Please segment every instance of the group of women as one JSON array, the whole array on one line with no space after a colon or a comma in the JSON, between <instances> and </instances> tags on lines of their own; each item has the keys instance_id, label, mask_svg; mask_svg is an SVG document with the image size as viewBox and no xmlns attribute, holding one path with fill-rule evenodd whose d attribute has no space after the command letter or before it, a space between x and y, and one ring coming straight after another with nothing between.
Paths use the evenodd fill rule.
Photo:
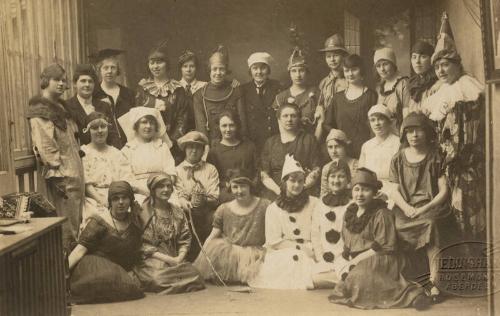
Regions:
<instances>
[{"instance_id":1,"label":"group of women","mask_svg":"<svg viewBox=\"0 0 500 316\"><path fill-rule=\"evenodd\" d=\"M459 238L480 238L484 232L483 148L482 85L464 71L445 15L436 48L421 40L411 50L412 78L399 74L395 52L387 47L375 50L374 63L378 79L377 91L370 89L364 79L368 70L361 56L349 54L340 35L329 36L322 51L330 71L317 88L308 82L309 64L300 49L295 48L287 64L292 85L284 90L279 82L270 79L272 57L263 51L251 54L247 62L252 80L244 84L228 79L229 59L227 50L220 45L209 59L210 82L196 80L199 62L195 54L186 50L177 63L183 79L172 80L165 43L153 48L148 57L149 76L140 81L137 94L116 82L120 70L117 50L106 49L96 54L98 77L91 65L77 65L73 79L77 94L67 102L60 99L65 89L65 72L59 65L51 65L42 72L42 95L32 98L28 112L34 146L49 195L61 214L70 218L64 229L64 245L69 255L72 297L77 303L141 298L144 291L168 294L204 289L204 281L245 284L258 288L297 289L334 288L330 301L360 308L426 307L439 300L437 259L441 248ZM415 279L422 271L429 278Z\"/></svg>"}]
</instances>

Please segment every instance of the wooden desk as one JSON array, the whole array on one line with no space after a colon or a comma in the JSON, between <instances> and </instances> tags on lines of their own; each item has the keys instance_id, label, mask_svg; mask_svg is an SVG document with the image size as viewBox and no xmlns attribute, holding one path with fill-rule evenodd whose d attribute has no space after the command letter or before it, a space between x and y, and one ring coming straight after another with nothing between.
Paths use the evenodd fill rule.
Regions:
<instances>
[{"instance_id":1,"label":"wooden desk","mask_svg":"<svg viewBox=\"0 0 500 316\"><path fill-rule=\"evenodd\" d=\"M0 315L66 315L66 286L64 276L64 261L62 245L62 223L67 219L58 217L50 218L35 218L26 224L18 224L32 227L34 229L14 235L0 235ZM2 228L9 229L10 225Z\"/></svg>"}]
</instances>

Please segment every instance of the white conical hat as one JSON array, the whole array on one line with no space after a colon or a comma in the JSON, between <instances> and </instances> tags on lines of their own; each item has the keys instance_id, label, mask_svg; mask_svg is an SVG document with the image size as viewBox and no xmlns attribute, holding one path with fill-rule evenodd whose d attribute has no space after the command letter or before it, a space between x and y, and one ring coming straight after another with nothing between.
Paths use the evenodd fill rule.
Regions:
<instances>
[{"instance_id":1,"label":"white conical hat","mask_svg":"<svg viewBox=\"0 0 500 316\"><path fill-rule=\"evenodd\" d=\"M286 176L292 173L296 172L300 172L305 173L305 172L300 163L294 159L292 155L288 154L285 157L285 161L283 166L282 175L281 179L283 180Z\"/></svg>"}]
</instances>

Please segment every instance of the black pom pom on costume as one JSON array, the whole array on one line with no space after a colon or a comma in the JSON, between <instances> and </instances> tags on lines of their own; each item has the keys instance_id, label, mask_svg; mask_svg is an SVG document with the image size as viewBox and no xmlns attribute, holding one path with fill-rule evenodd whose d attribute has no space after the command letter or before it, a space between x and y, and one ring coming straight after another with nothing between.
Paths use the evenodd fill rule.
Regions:
<instances>
[{"instance_id":1,"label":"black pom pom on costume","mask_svg":"<svg viewBox=\"0 0 500 316\"><path fill-rule=\"evenodd\" d=\"M336 220L336 216L335 212L331 211L329 211L329 212L325 214L325 217L330 221L334 222Z\"/></svg>"},{"instance_id":2,"label":"black pom pom on costume","mask_svg":"<svg viewBox=\"0 0 500 316\"><path fill-rule=\"evenodd\" d=\"M335 257L333 253L331 252L327 252L323 253L323 259L327 262L333 262Z\"/></svg>"},{"instance_id":3,"label":"black pom pom on costume","mask_svg":"<svg viewBox=\"0 0 500 316\"><path fill-rule=\"evenodd\" d=\"M333 229L332 229L325 233L326 240L330 243L337 243L339 240L341 236L339 232Z\"/></svg>"},{"instance_id":4,"label":"black pom pom on costume","mask_svg":"<svg viewBox=\"0 0 500 316\"><path fill-rule=\"evenodd\" d=\"M78 152L80 158L82 158L86 156L86 155L84 151L80 149Z\"/></svg>"},{"instance_id":5,"label":"black pom pom on costume","mask_svg":"<svg viewBox=\"0 0 500 316\"><path fill-rule=\"evenodd\" d=\"M350 254L350 253L349 249L345 248L344 249L342 253L342 257L346 260L349 260Z\"/></svg>"},{"instance_id":6,"label":"black pom pom on costume","mask_svg":"<svg viewBox=\"0 0 500 316\"><path fill-rule=\"evenodd\" d=\"M296 222L296 218L292 216L289 216L289 218L290 222L295 223Z\"/></svg>"},{"instance_id":7,"label":"black pom pom on costume","mask_svg":"<svg viewBox=\"0 0 500 316\"><path fill-rule=\"evenodd\" d=\"M304 243L304 239L300 238L298 238L297 237L296 242L302 244Z\"/></svg>"},{"instance_id":8,"label":"black pom pom on costume","mask_svg":"<svg viewBox=\"0 0 500 316\"><path fill-rule=\"evenodd\" d=\"M344 272L341 276L341 280L344 281L345 281L346 277L347 279L348 273Z\"/></svg>"},{"instance_id":9,"label":"black pom pom on costume","mask_svg":"<svg viewBox=\"0 0 500 316\"><path fill-rule=\"evenodd\" d=\"M355 267L355 265L350 265L349 268L349 272L353 270Z\"/></svg>"},{"instance_id":10,"label":"black pom pom on costume","mask_svg":"<svg viewBox=\"0 0 500 316\"><path fill-rule=\"evenodd\" d=\"M300 229L296 228L293 232L295 235L299 235L300 233Z\"/></svg>"},{"instance_id":11,"label":"black pom pom on costume","mask_svg":"<svg viewBox=\"0 0 500 316\"><path fill-rule=\"evenodd\" d=\"M298 261L299 260L298 255L295 255L292 257L294 261Z\"/></svg>"}]
</instances>

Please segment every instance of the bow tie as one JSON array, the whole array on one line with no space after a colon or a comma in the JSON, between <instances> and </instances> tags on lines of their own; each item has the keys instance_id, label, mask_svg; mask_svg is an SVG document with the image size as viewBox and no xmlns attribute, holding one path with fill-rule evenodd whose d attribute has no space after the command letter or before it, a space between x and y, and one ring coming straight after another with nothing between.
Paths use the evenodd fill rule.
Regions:
<instances>
[{"instance_id":1,"label":"bow tie","mask_svg":"<svg viewBox=\"0 0 500 316\"><path fill-rule=\"evenodd\" d=\"M199 170L200 170L202 166L202 162L199 162L193 165L186 165L182 168L187 171L187 178L189 179L193 179L194 177L194 171Z\"/></svg>"}]
</instances>

